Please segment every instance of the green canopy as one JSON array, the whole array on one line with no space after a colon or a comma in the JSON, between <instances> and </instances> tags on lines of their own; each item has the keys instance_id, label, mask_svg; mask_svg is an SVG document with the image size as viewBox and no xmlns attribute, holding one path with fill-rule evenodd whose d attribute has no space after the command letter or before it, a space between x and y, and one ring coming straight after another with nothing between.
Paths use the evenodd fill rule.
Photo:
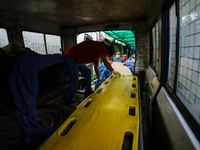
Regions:
<instances>
[{"instance_id":1,"label":"green canopy","mask_svg":"<svg viewBox=\"0 0 200 150\"><path fill-rule=\"evenodd\" d=\"M133 48L134 50L135 48L135 38L134 31L128 30L113 30L109 31L104 31L105 33L117 40L120 41L125 44Z\"/></svg>"}]
</instances>

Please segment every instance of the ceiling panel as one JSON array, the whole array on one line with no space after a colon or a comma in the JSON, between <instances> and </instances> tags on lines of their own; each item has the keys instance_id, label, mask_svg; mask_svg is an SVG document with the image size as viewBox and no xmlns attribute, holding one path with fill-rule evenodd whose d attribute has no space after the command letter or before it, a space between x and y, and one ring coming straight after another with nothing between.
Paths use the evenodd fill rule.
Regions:
<instances>
[{"instance_id":1,"label":"ceiling panel","mask_svg":"<svg viewBox=\"0 0 200 150\"><path fill-rule=\"evenodd\" d=\"M1 0L0 7L0 15L4 13L11 13L17 16L21 16L48 22L57 24L65 26L77 26L92 25L110 23L116 23L128 21L132 21L137 19L146 18L148 7L151 0Z\"/></svg>"}]
</instances>

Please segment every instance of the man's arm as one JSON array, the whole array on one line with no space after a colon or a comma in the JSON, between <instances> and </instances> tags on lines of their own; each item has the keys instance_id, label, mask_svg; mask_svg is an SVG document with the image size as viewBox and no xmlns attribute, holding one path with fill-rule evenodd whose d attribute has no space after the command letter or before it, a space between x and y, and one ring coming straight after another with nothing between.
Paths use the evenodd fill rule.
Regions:
<instances>
[{"instance_id":1,"label":"man's arm","mask_svg":"<svg viewBox=\"0 0 200 150\"><path fill-rule=\"evenodd\" d=\"M98 66L98 64L94 63L94 67L96 75L97 75L98 79L100 78Z\"/></svg>"},{"instance_id":2,"label":"man's arm","mask_svg":"<svg viewBox=\"0 0 200 150\"><path fill-rule=\"evenodd\" d=\"M117 75L121 76L121 74L117 71L115 71L107 60L105 56L101 55L102 61L103 59L104 64L107 68L108 69L114 74Z\"/></svg>"},{"instance_id":3,"label":"man's arm","mask_svg":"<svg viewBox=\"0 0 200 150\"><path fill-rule=\"evenodd\" d=\"M103 81L100 76L99 73L98 64L94 63L94 67L96 74L98 78L98 81L101 85L103 82Z\"/></svg>"}]
</instances>

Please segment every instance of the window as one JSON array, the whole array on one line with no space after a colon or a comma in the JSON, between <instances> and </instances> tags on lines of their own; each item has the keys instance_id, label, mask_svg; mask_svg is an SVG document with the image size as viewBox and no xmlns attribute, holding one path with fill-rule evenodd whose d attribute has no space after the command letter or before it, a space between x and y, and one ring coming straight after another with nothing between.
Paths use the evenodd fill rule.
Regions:
<instances>
[{"instance_id":1,"label":"window","mask_svg":"<svg viewBox=\"0 0 200 150\"><path fill-rule=\"evenodd\" d=\"M23 32L23 36L25 47L27 47L36 52L42 54L46 54L44 39L44 35L42 33L38 33L23 31L22 34Z\"/></svg>"},{"instance_id":2,"label":"window","mask_svg":"<svg viewBox=\"0 0 200 150\"><path fill-rule=\"evenodd\" d=\"M60 48L61 50L61 37L59 36L46 34L45 33L46 39L47 50L48 54L59 53L61 52Z\"/></svg>"},{"instance_id":3,"label":"window","mask_svg":"<svg viewBox=\"0 0 200 150\"><path fill-rule=\"evenodd\" d=\"M7 33L5 29L1 28L0 29L0 47L2 47L8 44L9 44Z\"/></svg>"},{"instance_id":4,"label":"window","mask_svg":"<svg viewBox=\"0 0 200 150\"><path fill-rule=\"evenodd\" d=\"M156 23L152 30L152 45L153 49L152 56L152 63L153 67L157 70L155 71L158 71L158 46L159 42L158 29L158 23Z\"/></svg>"},{"instance_id":5,"label":"window","mask_svg":"<svg viewBox=\"0 0 200 150\"><path fill-rule=\"evenodd\" d=\"M107 35L103 32L101 31L98 31L94 32L88 32L82 33L77 36L77 44L79 44L81 42L88 40L101 41L104 36L105 36Z\"/></svg>"},{"instance_id":6,"label":"window","mask_svg":"<svg viewBox=\"0 0 200 150\"><path fill-rule=\"evenodd\" d=\"M183 0L180 0L179 6L180 18L179 17L180 25L179 47L179 54L178 73L177 86L177 90L176 94L195 119L200 125L200 0L195 0L197 1L191 0L187 1Z\"/></svg>"},{"instance_id":7,"label":"window","mask_svg":"<svg viewBox=\"0 0 200 150\"><path fill-rule=\"evenodd\" d=\"M172 89L173 89L174 83L175 73L176 53L176 17L175 2L171 7L169 11L169 60L168 73L168 77L167 82Z\"/></svg>"},{"instance_id":8,"label":"window","mask_svg":"<svg viewBox=\"0 0 200 150\"><path fill-rule=\"evenodd\" d=\"M44 54L61 53L60 48L61 50L61 38L60 36L45 34L41 33L37 33L33 32L24 31L22 32L25 46L38 53L43 54Z\"/></svg>"}]
</instances>

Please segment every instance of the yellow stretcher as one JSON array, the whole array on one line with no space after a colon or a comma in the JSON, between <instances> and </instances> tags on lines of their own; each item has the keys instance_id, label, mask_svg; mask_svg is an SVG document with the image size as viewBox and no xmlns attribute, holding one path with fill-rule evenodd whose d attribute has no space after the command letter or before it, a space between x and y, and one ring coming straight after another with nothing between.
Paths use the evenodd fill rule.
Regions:
<instances>
[{"instance_id":1,"label":"yellow stretcher","mask_svg":"<svg viewBox=\"0 0 200 150\"><path fill-rule=\"evenodd\" d=\"M99 88L84 101L62 125L48 140L41 148L41 150L107 150L116 150L127 149L138 150L139 125L139 110L138 87L138 78L135 76L127 75L123 75L120 77L117 75L111 75Z\"/></svg>"}]
</instances>

